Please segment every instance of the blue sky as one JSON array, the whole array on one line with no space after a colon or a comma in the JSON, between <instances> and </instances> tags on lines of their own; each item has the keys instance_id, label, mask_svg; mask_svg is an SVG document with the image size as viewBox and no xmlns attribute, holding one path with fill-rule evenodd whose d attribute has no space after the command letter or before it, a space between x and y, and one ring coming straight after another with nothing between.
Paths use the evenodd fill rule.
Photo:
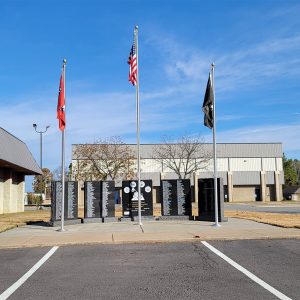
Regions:
<instances>
[{"instance_id":1,"label":"blue sky","mask_svg":"<svg viewBox=\"0 0 300 300\"><path fill-rule=\"evenodd\" d=\"M66 81L67 107L66 158L70 161L72 143L92 142L96 139L119 135L125 142L136 143L135 106L135 88L129 84L127 59L132 42L134 25L139 24L139 58L141 121L141 143L159 143L164 135L178 137L184 134L201 135L209 143L212 139L211 130L203 126L203 116L201 108L211 62L216 63L215 78L217 121L217 142L282 142L287 157L300 159L300 88L300 1L165 1L113 1L65 1L1 0L0 5L0 104L1 126L24 141L39 163L39 136L34 131L32 124L37 122L39 130L51 125L43 140L43 166L53 170L60 165L61 137L56 116L57 96L62 59L67 58Z\"/></svg>"}]
</instances>

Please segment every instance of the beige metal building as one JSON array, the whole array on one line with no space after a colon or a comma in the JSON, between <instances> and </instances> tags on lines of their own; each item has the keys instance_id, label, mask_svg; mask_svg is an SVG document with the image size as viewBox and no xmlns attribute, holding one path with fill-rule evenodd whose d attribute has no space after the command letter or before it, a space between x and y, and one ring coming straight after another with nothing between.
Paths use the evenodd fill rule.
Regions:
<instances>
[{"instance_id":1,"label":"beige metal building","mask_svg":"<svg viewBox=\"0 0 300 300\"><path fill-rule=\"evenodd\" d=\"M25 143L20 140L2 128L0 126L0 214L7 213L11 213L24 211L25 180L25 175L37 175L41 174L41 170L28 149Z\"/></svg>"},{"instance_id":2,"label":"beige metal building","mask_svg":"<svg viewBox=\"0 0 300 300\"><path fill-rule=\"evenodd\" d=\"M223 178L225 197L225 201L232 202L265 201L282 201L282 186L284 182L284 176L282 158L283 156L282 143L221 143L217 145L217 164L218 176ZM174 179L178 178L177 174L166 168L162 164L153 159L153 148L158 145L151 144L141 144L141 175L142 179L152 179L153 185L153 203L160 203L160 179ZM207 167L196 172L190 177L194 192L192 197L194 202L198 202L198 185L193 184L200 178L213 178L213 161L211 158ZM204 151L207 153L212 153L212 144L204 144ZM72 164L76 167L76 157L72 154ZM121 188L121 182L116 182L116 188ZM130 145L133 151L136 152L136 145ZM73 145L73 153L77 146ZM201 160L201 156L197 159Z\"/></svg>"}]
</instances>

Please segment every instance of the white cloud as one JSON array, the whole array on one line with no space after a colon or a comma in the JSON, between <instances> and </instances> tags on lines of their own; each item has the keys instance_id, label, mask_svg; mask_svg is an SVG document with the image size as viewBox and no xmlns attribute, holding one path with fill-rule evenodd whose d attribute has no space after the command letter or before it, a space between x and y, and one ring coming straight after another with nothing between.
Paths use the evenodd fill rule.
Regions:
<instances>
[{"instance_id":1,"label":"white cloud","mask_svg":"<svg viewBox=\"0 0 300 300\"><path fill-rule=\"evenodd\" d=\"M179 83L192 92L199 90L199 85L203 86L206 82L211 62L215 59L215 63L216 91L223 94L238 88L239 90L255 86L259 86L285 78L291 79L300 74L300 60L298 54L300 50L300 35L297 33L286 36L276 36L274 32L267 40L249 43L246 48L244 47L232 51L221 48L212 52L197 49L192 46L182 45L176 40L172 38L165 38L161 36L151 37L151 41L156 40L155 46L160 48L165 63L164 68L167 77L172 81L174 85Z\"/></svg>"},{"instance_id":2,"label":"white cloud","mask_svg":"<svg viewBox=\"0 0 300 300\"><path fill-rule=\"evenodd\" d=\"M279 125L259 126L255 126L243 127L235 129L218 131L217 134L217 142L224 143L268 143L279 142L283 144L283 151L297 151L300 153L299 135L300 129L300 124L294 124L292 125ZM212 138L211 135L206 135L204 139L211 141Z\"/></svg>"}]
</instances>

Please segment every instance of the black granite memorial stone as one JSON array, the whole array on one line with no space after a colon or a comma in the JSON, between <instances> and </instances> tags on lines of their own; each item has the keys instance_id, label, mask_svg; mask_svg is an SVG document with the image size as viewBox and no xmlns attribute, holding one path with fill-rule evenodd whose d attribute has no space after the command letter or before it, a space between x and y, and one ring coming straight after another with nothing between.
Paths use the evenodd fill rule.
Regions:
<instances>
[{"instance_id":1,"label":"black granite memorial stone","mask_svg":"<svg viewBox=\"0 0 300 300\"><path fill-rule=\"evenodd\" d=\"M61 216L62 212L61 209L62 209L61 205L62 201L62 186L61 182L52 182L51 187L52 194L51 195L51 221L56 221L61 220ZM64 207L64 216L66 219L66 202L65 200Z\"/></svg>"},{"instance_id":2,"label":"black granite memorial stone","mask_svg":"<svg viewBox=\"0 0 300 300\"><path fill-rule=\"evenodd\" d=\"M122 181L122 187L123 193L122 204L123 216L133 218L138 215L138 181ZM152 180L141 180L141 216L153 216L152 188Z\"/></svg>"},{"instance_id":3,"label":"black granite memorial stone","mask_svg":"<svg viewBox=\"0 0 300 300\"><path fill-rule=\"evenodd\" d=\"M115 187L114 181L103 181L102 184L102 191L101 196L102 194L101 200L102 206L101 204L102 210L102 217L105 218L115 217L115 199L114 195Z\"/></svg>"},{"instance_id":4,"label":"black granite memorial stone","mask_svg":"<svg viewBox=\"0 0 300 300\"><path fill-rule=\"evenodd\" d=\"M191 189L190 180L188 179L184 179L180 180L177 180L177 198L178 214L179 216L183 215L187 216L191 216L192 214L192 210L191 193Z\"/></svg>"},{"instance_id":5,"label":"black granite memorial stone","mask_svg":"<svg viewBox=\"0 0 300 300\"><path fill-rule=\"evenodd\" d=\"M192 214L191 194L190 179L180 179L178 180L161 180L161 193L162 203L161 201L162 209L162 216L191 216Z\"/></svg>"},{"instance_id":6,"label":"black granite memorial stone","mask_svg":"<svg viewBox=\"0 0 300 300\"><path fill-rule=\"evenodd\" d=\"M77 219L78 217L78 182L73 181L69 181L65 183L67 184L66 190L66 194L67 193L65 197L67 200L67 219Z\"/></svg>"},{"instance_id":7,"label":"black granite memorial stone","mask_svg":"<svg viewBox=\"0 0 300 300\"><path fill-rule=\"evenodd\" d=\"M64 213L64 220L71 220L78 219L78 182L74 181L66 181L65 184L65 190ZM53 181L52 184L52 188L51 211L51 221L55 222L61 220L62 196L62 185L61 181Z\"/></svg>"},{"instance_id":8,"label":"black granite memorial stone","mask_svg":"<svg viewBox=\"0 0 300 300\"><path fill-rule=\"evenodd\" d=\"M215 221L215 210L214 187L214 178L207 178L205 179L198 179L198 215L197 220L210 221ZM217 178L217 186L218 194L217 198L218 202L218 221L221 222L227 221L227 218L224 218L224 187L222 178Z\"/></svg>"},{"instance_id":9,"label":"black granite memorial stone","mask_svg":"<svg viewBox=\"0 0 300 300\"><path fill-rule=\"evenodd\" d=\"M99 181L86 181L84 184L84 218L101 218L101 182Z\"/></svg>"}]
</instances>

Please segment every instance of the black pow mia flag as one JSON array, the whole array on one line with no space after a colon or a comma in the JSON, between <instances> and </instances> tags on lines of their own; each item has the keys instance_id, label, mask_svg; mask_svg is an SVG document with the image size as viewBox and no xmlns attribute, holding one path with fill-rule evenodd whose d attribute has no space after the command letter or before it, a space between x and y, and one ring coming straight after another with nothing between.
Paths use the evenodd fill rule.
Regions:
<instances>
[{"instance_id":1,"label":"black pow mia flag","mask_svg":"<svg viewBox=\"0 0 300 300\"><path fill-rule=\"evenodd\" d=\"M213 112L214 106L213 108L214 102L214 93L212 85L211 77L211 73L209 73L209 76L206 89L205 95L202 107L202 111L204 112L204 125L211 129L212 129L214 125Z\"/></svg>"}]
</instances>

